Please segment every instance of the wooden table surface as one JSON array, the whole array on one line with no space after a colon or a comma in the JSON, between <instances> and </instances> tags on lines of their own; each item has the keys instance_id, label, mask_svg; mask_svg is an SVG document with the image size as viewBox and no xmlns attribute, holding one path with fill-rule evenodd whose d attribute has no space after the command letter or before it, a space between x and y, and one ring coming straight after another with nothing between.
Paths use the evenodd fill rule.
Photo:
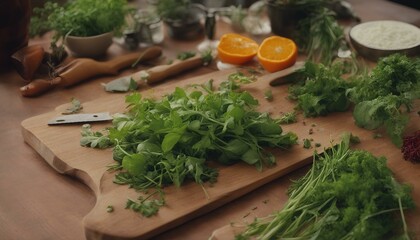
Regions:
<instances>
[{"instance_id":1,"label":"wooden table surface","mask_svg":"<svg viewBox=\"0 0 420 240\"><path fill-rule=\"evenodd\" d=\"M116 77L108 77L96 78L67 89L56 89L36 98L25 98L20 95L18 88L26 84L14 70L10 69L0 73L0 153L0 239L68 239L72 240L85 239L82 223L82 219L94 206L96 199L88 187L82 184L76 179L56 172L30 147L23 141L20 124L23 119L51 111L59 105L70 102L71 97L75 97L83 103L109 94L98 87L101 82L107 82ZM214 230L232 222L242 221L245 216L263 216L281 206L287 200L285 192L290 183L290 179L295 179L305 173L307 169L302 169L279 179L224 206L155 237L155 239L207 239ZM382 0L351 0L350 2L363 21L392 19L411 23L420 27L420 11ZM177 53L188 50L196 50L196 45L204 39L198 39L194 41L174 41L166 36L163 44L164 54L168 59L174 58ZM211 66L195 70L177 77L173 80L194 76L214 71L216 67ZM216 37L220 37L223 33L232 31L229 25L223 22L218 22L217 26ZM115 43L108 52L108 58L128 52ZM47 49L49 45L49 36L37 39L31 39L30 44L42 44ZM410 226L419 226L420 215L410 217ZM412 194L420 206L420 191L416 191ZM414 227L413 232L420 236L420 227ZM415 185L419 190L420 180L409 183ZM414 179L420 179L420 168L418 174ZM131 70L124 70L123 74Z\"/></svg>"}]
</instances>

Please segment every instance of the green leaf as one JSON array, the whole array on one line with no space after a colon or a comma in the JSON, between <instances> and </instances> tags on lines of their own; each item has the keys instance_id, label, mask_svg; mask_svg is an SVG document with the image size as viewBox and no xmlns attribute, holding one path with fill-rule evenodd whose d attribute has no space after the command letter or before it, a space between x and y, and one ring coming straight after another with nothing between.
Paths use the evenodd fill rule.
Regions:
<instances>
[{"instance_id":1,"label":"green leaf","mask_svg":"<svg viewBox=\"0 0 420 240\"><path fill-rule=\"evenodd\" d=\"M141 176L146 174L148 161L147 162L147 158L145 154L137 153L139 154L128 155L123 158L122 162L122 166L126 171L135 176Z\"/></svg>"},{"instance_id":2,"label":"green leaf","mask_svg":"<svg viewBox=\"0 0 420 240\"><path fill-rule=\"evenodd\" d=\"M243 161L251 165L257 164L260 160L261 159L259 154L257 150L251 148L243 154L241 158Z\"/></svg>"},{"instance_id":3,"label":"green leaf","mask_svg":"<svg viewBox=\"0 0 420 240\"><path fill-rule=\"evenodd\" d=\"M149 139L147 140L142 142L138 144L137 148L137 152L140 153L144 152L151 153L161 153L162 151L162 149L158 145L154 143Z\"/></svg>"},{"instance_id":4,"label":"green leaf","mask_svg":"<svg viewBox=\"0 0 420 240\"><path fill-rule=\"evenodd\" d=\"M161 147L163 151L163 152L167 152L171 151L178 142L180 139L182 135L178 133L172 132L167 134L166 134L162 142Z\"/></svg>"},{"instance_id":5,"label":"green leaf","mask_svg":"<svg viewBox=\"0 0 420 240\"><path fill-rule=\"evenodd\" d=\"M239 139L234 139L230 141L226 144L225 150L230 152L237 156L241 156L243 154L249 149L249 145L247 144L243 141Z\"/></svg>"}]
</instances>

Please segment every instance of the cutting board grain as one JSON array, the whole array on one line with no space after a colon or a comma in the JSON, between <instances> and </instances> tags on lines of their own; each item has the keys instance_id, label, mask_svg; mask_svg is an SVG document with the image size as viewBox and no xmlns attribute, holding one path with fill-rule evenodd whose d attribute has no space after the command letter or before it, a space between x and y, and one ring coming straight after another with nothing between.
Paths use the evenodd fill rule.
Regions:
<instances>
[{"instance_id":1,"label":"cutting board grain","mask_svg":"<svg viewBox=\"0 0 420 240\"><path fill-rule=\"evenodd\" d=\"M81 125L69 125L51 126L47 125L48 120L59 115L69 105L63 105L50 112L27 119L22 122L22 133L25 141L32 147L58 172L76 177L91 188L96 196L97 200L93 209L83 220L87 239L146 239L214 209L304 165L309 164L314 150L322 153L323 147L327 147L345 131L354 133L364 140L372 141L372 133L358 128L354 124L350 112L332 114L327 117L322 117L311 119L304 119L300 114L298 123L283 126L284 131L293 131L298 135L300 143L289 150L272 150L278 163L275 167L267 168L260 172L253 167L241 163L231 166L219 166L219 175L218 182L212 186L205 185L209 198L204 193L201 187L191 182L179 188L175 187L165 187L165 196L167 205L161 208L157 215L149 218L144 217L130 210L125 209L127 198L136 199L139 194L126 186L117 185L112 182L115 173L107 172L107 166L114 163L111 149L101 150L81 147L79 144ZM281 113L292 111L295 104L286 99L287 93L287 85L270 87L267 80L258 80L244 88L260 100L260 111L267 111L278 117ZM217 82L225 80L227 75L237 70L233 69L200 76L175 82L167 81L165 83L141 90L144 97L160 97L164 94L173 91L176 86L185 86L189 84L198 84L213 79ZM107 111L112 114L125 111L124 94L110 94L109 96L89 102L83 104L83 112L98 112ZM304 138L312 138L314 143L320 143L321 147L309 149L304 149L301 143ZM94 131L101 130L111 123L96 123L91 125ZM274 99L270 102L264 99L264 92L269 89L273 92ZM111 204L115 210L109 214L105 209Z\"/></svg>"}]
</instances>

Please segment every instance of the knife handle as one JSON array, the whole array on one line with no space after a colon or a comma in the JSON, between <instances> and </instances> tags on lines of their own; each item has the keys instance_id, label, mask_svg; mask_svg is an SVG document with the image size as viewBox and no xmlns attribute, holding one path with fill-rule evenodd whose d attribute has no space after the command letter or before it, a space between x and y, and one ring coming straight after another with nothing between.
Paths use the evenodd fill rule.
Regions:
<instances>
[{"instance_id":1,"label":"knife handle","mask_svg":"<svg viewBox=\"0 0 420 240\"><path fill-rule=\"evenodd\" d=\"M113 59L103 63L106 67L106 70L110 72L112 74L117 74L119 70L130 66L137 62L135 61L142 62L154 59L159 57L162 53L162 48L157 46L151 46L146 49L142 52L138 53L132 53L122 56Z\"/></svg>"},{"instance_id":2,"label":"knife handle","mask_svg":"<svg viewBox=\"0 0 420 240\"><path fill-rule=\"evenodd\" d=\"M167 65L162 65L156 66L144 71L140 71L132 75L132 78L138 83L145 80L149 84L153 84L161 81L169 77L179 74L183 72L203 65L203 60L201 56L196 56L183 60L175 59L171 64Z\"/></svg>"},{"instance_id":3,"label":"knife handle","mask_svg":"<svg viewBox=\"0 0 420 240\"><path fill-rule=\"evenodd\" d=\"M37 79L32 81L28 84L20 88L21 95L25 97L36 97L60 84L62 78L58 77L52 80Z\"/></svg>"},{"instance_id":4,"label":"knife handle","mask_svg":"<svg viewBox=\"0 0 420 240\"><path fill-rule=\"evenodd\" d=\"M299 61L293 65L285 69L272 73L264 75L257 80L260 82L269 84L270 86L274 86L283 84L288 83L289 79L284 78L291 74L296 72L298 70L304 68L305 62Z\"/></svg>"}]
</instances>

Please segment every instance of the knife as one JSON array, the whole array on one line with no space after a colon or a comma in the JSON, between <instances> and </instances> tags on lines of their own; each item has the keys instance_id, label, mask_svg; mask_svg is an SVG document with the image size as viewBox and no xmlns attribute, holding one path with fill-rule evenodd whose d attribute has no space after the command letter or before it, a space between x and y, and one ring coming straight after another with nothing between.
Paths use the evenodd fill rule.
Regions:
<instances>
[{"instance_id":1,"label":"knife","mask_svg":"<svg viewBox=\"0 0 420 240\"><path fill-rule=\"evenodd\" d=\"M183 72L206 64L206 56L198 55L183 60L175 59L171 64L165 65L161 65L150 68L146 70L142 70L135 73L131 75L119 78L105 84L104 83L105 91L112 92L126 92L130 90L136 90L141 82L145 82L148 84L153 84L161 81L169 77L179 74Z\"/></svg>"},{"instance_id":2,"label":"knife","mask_svg":"<svg viewBox=\"0 0 420 240\"><path fill-rule=\"evenodd\" d=\"M54 118L48 121L48 125L57 125L66 124L79 123L98 122L109 121L113 119L112 116L110 116L109 112L101 112L99 113L93 113L75 114L65 115L57 117Z\"/></svg>"},{"instance_id":3,"label":"knife","mask_svg":"<svg viewBox=\"0 0 420 240\"><path fill-rule=\"evenodd\" d=\"M124 68L131 66L134 62L152 60L162 55L162 48L156 46L152 46L139 53L137 52L117 57L108 61L103 62L88 58L77 58L68 64L56 69L58 76L50 80L42 79L37 79L22 87L20 89L22 96L29 97L35 97L55 87L68 87L98 75L114 75L118 74L118 71Z\"/></svg>"},{"instance_id":4,"label":"knife","mask_svg":"<svg viewBox=\"0 0 420 240\"><path fill-rule=\"evenodd\" d=\"M279 71L264 75L259 78L258 79L259 82L265 82L269 84L271 86L276 86L289 83L296 81L296 75L298 75L300 70L304 69L305 67L305 62L303 61L297 61L295 64L285 69Z\"/></svg>"}]
</instances>

